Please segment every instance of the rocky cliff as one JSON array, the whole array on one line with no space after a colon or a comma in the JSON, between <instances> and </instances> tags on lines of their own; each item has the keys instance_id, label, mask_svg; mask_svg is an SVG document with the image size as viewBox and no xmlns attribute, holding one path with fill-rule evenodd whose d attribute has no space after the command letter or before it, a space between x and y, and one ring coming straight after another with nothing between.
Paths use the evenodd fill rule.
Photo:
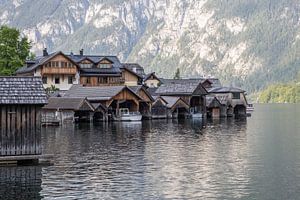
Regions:
<instances>
[{"instance_id":1,"label":"rocky cliff","mask_svg":"<svg viewBox=\"0 0 300 200\"><path fill-rule=\"evenodd\" d=\"M299 70L300 62L300 2L293 0L173 0L75 0L0 0L0 24L4 24L17 27L32 41L34 51L39 55L43 47L47 47L51 51L59 50L76 52L82 48L88 53L95 54L117 54L123 61L138 62L145 67L146 71L156 71L160 76L172 77L177 68L180 68L181 75L186 77L207 76L217 76L225 83L246 88L251 92L257 91L272 83L292 80Z\"/></svg>"}]
</instances>

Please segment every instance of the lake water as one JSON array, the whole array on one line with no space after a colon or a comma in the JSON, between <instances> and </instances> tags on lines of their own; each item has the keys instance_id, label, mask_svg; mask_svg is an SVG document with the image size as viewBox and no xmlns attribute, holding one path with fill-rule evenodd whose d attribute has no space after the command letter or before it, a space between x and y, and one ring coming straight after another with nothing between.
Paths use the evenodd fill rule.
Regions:
<instances>
[{"instance_id":1,"label":"lake water","mask_svg":"<svg viewBox=\"0 0 300 200\"><path fill-rule=\"evenodd\" d=\"M118 123L91 125L66 125L62 127L51 127L43 130L43 138L44 152L55 154L54 166L43 167L38 166L30 167L0 167L0 199L155 199L300 199L300 105L255 105L255 111L252 117L245 120L236 120L232 119L208 121L147 121L140 123Z\"/></svg>"}]
</instances>

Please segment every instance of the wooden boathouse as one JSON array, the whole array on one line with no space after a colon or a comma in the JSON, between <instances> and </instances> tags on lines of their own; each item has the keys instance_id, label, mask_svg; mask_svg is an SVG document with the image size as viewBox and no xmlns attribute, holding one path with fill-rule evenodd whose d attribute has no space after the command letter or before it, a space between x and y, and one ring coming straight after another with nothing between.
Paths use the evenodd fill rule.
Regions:
<instances>
[{"instance_id":1,"label":"wooden boathouse","mask_svg":"<svg viewBox=\"0 0 300 200\"><path fill-rule=\"evenodd\" d=\"M7 160L22 160L22 156L29 159L28 155L39 155L42 153L41 140L41 109L47 102L47 97L43 87L41 78L37 77L0 77L0 116L1 120L0 149L0 162ZM14 158L9 159L11 156Z\"/></svg>"},{"instance_id":2,"label":"wooden boathouse","mask_svg":"<svg viewBox=\"0 0 300 200\"><path fill-rule=\"evenodd\" d=\"M173 96L158 96L152 106L151 112L152 116L152 119L166 119L183 118L187 118L189 115L189 106L182 98Z\"/></svg>"},{"instance_id":3,"label":"wooden boathouse","mask_svg":"<svg viewBox=\"0 0 300 200\"><path fill-rule=\"evenodd\" d=\"M86 98L70 98L56 97L52 97L48 99L48 104L43 107L42 110L42 124L45 125L56 125L62 124L66 122L92 121L94 112L96 109L88 102Z\"/></svg>"},{"instance_id":4,"label":"wooden boathouse","mask_svg":"<svg viewBox=\"0 0 300 200\"><path fill-rule=\"evenodd\" d=\"M132 113L139 113L140 107L140 103L143 99L128 87L126 86L110 86L92 87L88 87L80 85L73 85L64 95L65 98L86 98L92 105L101 104L107 109L107 113L105 113L107 120L115 120L119 118L121 113L120 114L120 109L128 109ZM98 117L103 117L99 115Z\"/></svg>"},{"instance_id":5,"label":"wooden boathouse","mask_svg":"<svg viewBox=\"0 0 300 200\"><path fill-rule=\"evenodd\" d=\"M182 99L189 105L190 109L190 115L193 116L199 114L203 117L207 116L206 115L206 100L205 96L208 94L206 89L203 87L201 83L203 81L196 79L163 79L163 84L154 92L158 96L172 96L179 97Z\"/></svg>"}]
</instances>

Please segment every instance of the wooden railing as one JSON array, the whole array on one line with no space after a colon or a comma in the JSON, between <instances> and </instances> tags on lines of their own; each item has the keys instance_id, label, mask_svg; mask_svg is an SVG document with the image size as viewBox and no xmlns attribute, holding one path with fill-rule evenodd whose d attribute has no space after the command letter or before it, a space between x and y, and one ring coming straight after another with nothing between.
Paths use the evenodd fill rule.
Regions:
<instances>
[{"instance_id":1,"label":"wooden railing","mask_svg":"<svg viewBox=\"0 0 300 200\"><path fill-rule=\"evenodd\" d=\"M59 67L43 67L41 73L42 75L47 74L70 74L75 75L77 73L77 69L74 67L63 67L65 68Z\"/></svg>"}]
</instances>

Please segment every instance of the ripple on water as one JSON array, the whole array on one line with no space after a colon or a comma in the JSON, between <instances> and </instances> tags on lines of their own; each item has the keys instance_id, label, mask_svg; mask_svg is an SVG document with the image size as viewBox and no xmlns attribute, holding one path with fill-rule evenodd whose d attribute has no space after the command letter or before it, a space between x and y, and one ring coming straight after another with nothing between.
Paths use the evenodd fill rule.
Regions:
<instances>
[{"instance_id":1,"label":"ripple on water","mask_svg":"<svg viewBox=\"0 0 300 200\"><path fill-rule=\"evenodd\" d=\"M297 199L300 188L300 155L300 138L297 134L298 126L288 126L288 120L282 121L281 116L274 115L267 107L257 107L254 116L246 120L236 120L232 119L207 121L206 129L202 129L203 121L146 121L142 123L117 123L93 125L70 125L59 128L49 126L43 133L44 152L56 154L55 165L41 168L33 173L40 174L38 186L34 191L38 191L37 198L54 199L210 199ZM276 114L278 110L285 111L281 107L274 107ZM1 174L2 183L6 181Z\"/></svg>"}]
</instances>

